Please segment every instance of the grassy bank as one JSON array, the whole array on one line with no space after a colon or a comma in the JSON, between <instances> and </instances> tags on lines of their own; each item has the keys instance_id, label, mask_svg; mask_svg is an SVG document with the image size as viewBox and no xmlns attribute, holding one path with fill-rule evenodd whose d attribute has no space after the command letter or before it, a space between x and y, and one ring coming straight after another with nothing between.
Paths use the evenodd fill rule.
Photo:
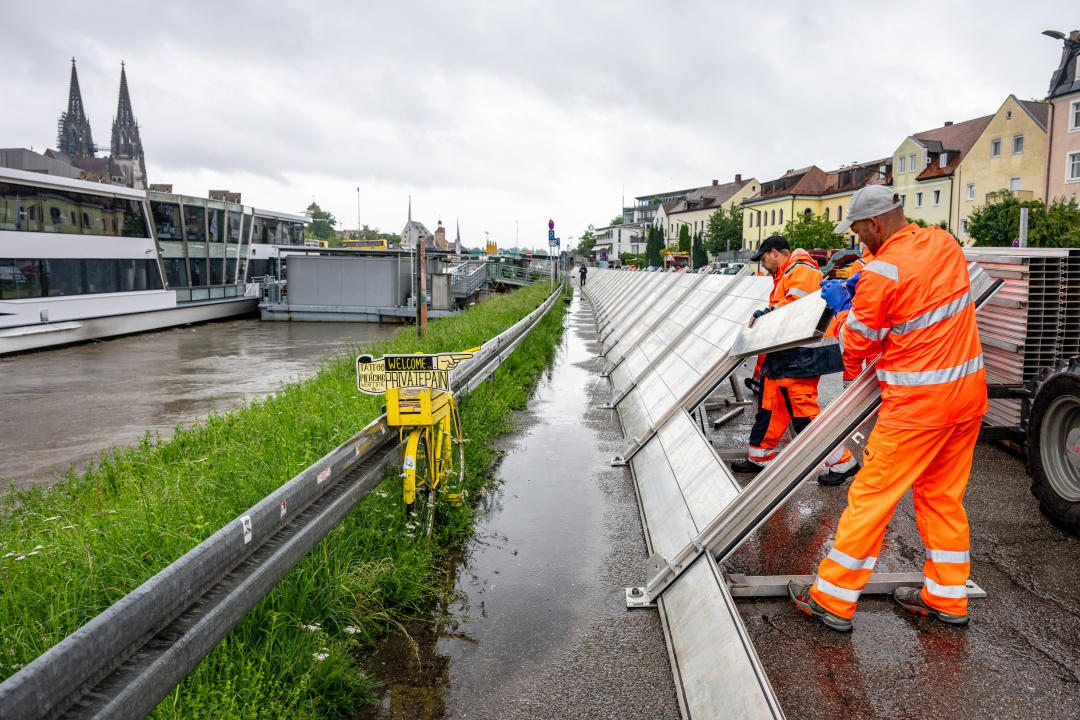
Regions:
<instances>
[{"instance_id":1,"label":"grassy bank","mask_svg":"<svg viewBox=\"0 0 1080 720\"><path fill-rule=\"evenodd\" d=\"M137 448L115 451L90 470L71 476L49 491L33 490L6 499L0 536L0 677L7 677L340 443L378 414L383 399L357 394L352 356L328 359L314 378L176 433L168 443L148 438ZM434 571L433 545L410 538L402 514L399 479L385 482L297 566L154 712L157 718L348 717L369 687L353 660L357 651L403 618L420 612L445 581ZM500 370L463 402L469 489L474 496L487 480L493 455L487 442L508 429L509 411L524 406L534 380L547 363L561 332L563 305L559 303ZM459 316L432 322L428 336L419 341L408 331L364 349L378 355L388 352L443 351L475 346L503 330L544 300L547 288L538 286L495 297ZM439 518L440 543L469 532L471 511L464 505Z\"/></svg>"}]
</instances>

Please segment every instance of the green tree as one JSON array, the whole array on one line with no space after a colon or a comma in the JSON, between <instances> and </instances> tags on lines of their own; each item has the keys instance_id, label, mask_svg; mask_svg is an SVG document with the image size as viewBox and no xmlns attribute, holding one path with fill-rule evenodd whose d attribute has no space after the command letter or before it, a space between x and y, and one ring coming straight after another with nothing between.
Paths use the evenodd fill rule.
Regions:
<instances>
[{"instance_id":1,"label":"green tree","mask_svg":"<svg viewBox=\"0 0 1080 720\"><path fill-rule=\"evenodd\" d=\"M691 235L689 227L685 224L682 224L679 230L677 250L681 252L689 252L691 249Z\"/></svg>"},{"instance_id":2,"label":"green tree","mask_svg":"<svg viewBox=\"0 0 1080 720\"><path fill-rule=\"evenodd\" d=\"M648 266L660 267L662 265L661 252L664 247L664 234L662 229L651 225L649 226L646 247L646 262Z\"/></svg>"},{"instance_id":3,"label":"green tree","mask_svg":"<svg viewBox=\"0 0 1080 720\"><path fill-rule=\"evenodd\" d=\"M639 268L645 266L645 255L641 253L636 254L630 253L622 253L618 256L623 265L634 265Z\"/></svg>"},{"instance_id":4,"label":"green tree","mask_svg":"<svg viewBox=\"0 0 1080 720\"><path fill-rule=\"evenodd\" d=\"M591 223L586 230L581 235L577 247L578 254L587 256L591 251L596 242L595 235L595 227Z\"/></svg>"},{"instance_id":5,"label":"green tree","mask_svg":"<svg viewBox=\"0 0 1080 720\"><path fill-rule=\"evenodd\" d=\"M623 224L623 217L624 216L620 215L613 218L610 223L611 226L614 226Z\"/></svg>"},{"instance_id":6,"label":"green tree","mask_svg":"<svg viewBox=\"0 0 1080 720\"><path fill-rule=\"evenodd\" d=\"M318 209L312 212L310 223L306 227L305 234L306 236L329 241L330 244L340 245L340 241L336 237L334 228L337 222L333 215L329 212Z\"/></svg>"},{"instance_id":7,"label":"green tree","mask_svg":"<svg viewBox=\"0 0 1080 720\"><path fill-rule=\"evenodd\" d=\"M715 255L719 253L741 248L743 241L743 211L741 207L736 205L731 205L726 209L720 208L710 215L706 228L705 243L707 251Z\"/></svg>"},{"instance_id":8,"label":"green tree","mask_svg":"<svg viewBox=\"0 0 1080 720\"><path fill-rule=\"evenodd\" d=\"M805 213L788 220L782 233L793 248L813 249L818 248L840 248L845 246L846 242L843 236L834 233L835 224L823 215L814 215Z\"/></svg>"},{"instance_id":9,"label":"green tree","mask_svg":"<svg viewBox=\"0 0 1080 720\"><path fill-rule=\"evenodd\" d=\"M969 218L968 231L978 246L1009 247L1019 235L1020 215L1021 208L1027 208L1029 212L1028 227L1028 247L1080 247L1080 210L1075 199L1058 198L1046 208L1041 201L1020 201L1013 193L1005 191L999 194L990 202L975 209Z\"/></svg>"},{"instance_id":10,"label":"green tree","mask_svg":"<svg viewBox=\"0 0 1080 720\"><path fill-rule=\"evenodd\" d=\"M708 254L705 245L705 241L704 234L700 231L694 236L693 248L691 258L691 263L693 270L702 267L708 264Z\"/></svg>"}]
</instances>

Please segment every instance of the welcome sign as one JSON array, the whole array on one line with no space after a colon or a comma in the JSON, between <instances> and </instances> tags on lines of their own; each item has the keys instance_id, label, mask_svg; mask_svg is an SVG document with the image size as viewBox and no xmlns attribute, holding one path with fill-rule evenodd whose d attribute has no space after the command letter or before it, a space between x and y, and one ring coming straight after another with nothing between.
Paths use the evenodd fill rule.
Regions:
<instances>
[{"instance_id":1,"label":"welcome sign","mask_svg":"<svg viewBox=\"0 0 1080 720\"><path fill-rule=\"evenodd\" d=\"M463 360L472 357L472 353L441 353L437 354L387 355L377 359L369 355L362 355L357 358L357 386L360 391L367 394L384 394L389 388L429 388L450 391L449 372Z\"/></svg>"}]
</instances>

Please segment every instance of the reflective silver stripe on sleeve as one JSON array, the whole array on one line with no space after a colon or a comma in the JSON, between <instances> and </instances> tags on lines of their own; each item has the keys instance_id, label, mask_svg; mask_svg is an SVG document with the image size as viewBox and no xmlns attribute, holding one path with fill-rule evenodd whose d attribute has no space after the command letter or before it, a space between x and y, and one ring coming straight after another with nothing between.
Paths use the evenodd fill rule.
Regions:
<instances>
[{"instance_id":1,"label":"reflective silver stripe on sleeve","mask_svg":"<svg viewBox=\"0 0 1080 720\"><path fill-rule=\"evenodd\" d=\"M788 290L787 295L794 295L797 297L804 297L808 295L808 292L798 288L793 288Z\"/></svg>"},{"instance_id":2,"label":"reflective silver stripe on sleeve","mask_svg":"<svg viewBox=\"0 0 1080 720\"><path fill-rule=\"evenodd\" d=\"M881 275L898 283L898 269L895 265L879 260L873 260L866 265L863 270Z\"/></svg>"},{"instance_id":3,"label":"reflective silver stripe on sleeve","mask_svg":"<svg viewBox=\"0 0 1080 720\"><path fill-rule=\"evenodd\" d=\"M928 592L933 595L940 597L957 599L966 597L967 593L967 589L966 585L942 585L937 583L928 577L924 577L924 584Z\"/></svg>"},{"instance_id":4,"label":"reflective silver stripe on sleeve","mask_svg":"<svg viewBox=\"0 0 1080 720\"><path fill-rule=\"evenodd\" d=\"M876 563L877 557L873 556L861 559L855 558L840 551L833 547L828 553L826 557L836 563L850 570L856 571L861 570L872 570Z\"/></svg>"},{"instance_id":5,"label":"reflective silver stripe on sleeve","mask_svg":"<svg viewBox=\"0 0 1080 720\"><path fill-rule=\"evenodd\" d=\"M880 330L875 330L864 324L855 316L854 310L850 310L846 322L846 326L850 327L861 335L869 340L876 341L880 341L886 337L889 333L890 328L883 328Z\"/></svg>"},{"instance_id":6,"label":"reflective silver stripe on sleeve","mask_svg":"<svg viewBox=\"0 0 1080 720\"><path fill-rule=\"evenodd\" d=\"M847 602L857 602L862 590L854 590L843 588L817 577L815 580L815 584L818 590L823 593Z\"/></svg>"},{"instance_id":7,"label":"reflective silver stripe on sleeve","mask_svg":"<svg viewBox=\"0 0 1080 720\"><path fill-rule=\"evenodd\" d=\"M892 385L913 386L939 384L956 381L983 368L983 356L980 355L960 365L953 367L927 371L910 371L906 372L878 369L876 372L878 379Z\"/></svg>"},{"instance_id":8,"label":"reflective silver stripe on sleeve","mask_svg":"<svg viewBox=\"0 0 1080 720\"><path fill-rule=\"evenodd\" d=\"M926 558L935 563L970 563L970 551L951 551L926 549Z\"/></svg>"},{"instance_id":9,"label":"reflective silver stripe on sleeve","mask_svg":"<svg viewBox=\"0 0 1080 720\"><path fill-rule=\"evenodd\" d=\"M845 324L841 324L838 330L837 338L842 354L844 351L844 338Z\"/></svg>"},{"instance_id":10,"label":"reflective silver stripe on sleeve","mask_svg":"<svg viewBox=\"0 0 1080 720\"><path fill-rule=\"evenodd\" d=\"M962 297L925 313L911 320L894 324L892 328L892 333L900 335L924 328L952 317L969 305L973 301L967 292Z\"/></svg>"}]
</instances>

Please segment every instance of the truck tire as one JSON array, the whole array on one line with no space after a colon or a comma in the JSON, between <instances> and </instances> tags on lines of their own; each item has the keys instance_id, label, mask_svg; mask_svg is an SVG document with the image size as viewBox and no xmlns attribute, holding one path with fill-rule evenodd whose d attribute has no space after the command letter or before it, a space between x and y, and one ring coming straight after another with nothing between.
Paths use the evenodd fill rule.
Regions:
<instances>
[{"instance_id":1,"label":"truck tire","mask_svg":"<svg viewBox=\"0 0 1080 720\"><path fill-rule=\"evenodd\" d=\"M1028 461L1033 493L1039 501L1041 510L1056 526L1071 534L1080 535L1080 358L1074 358L1047 375L1037 388L1029 417L1027 436Z\"/></svg>"}]
</instances>

